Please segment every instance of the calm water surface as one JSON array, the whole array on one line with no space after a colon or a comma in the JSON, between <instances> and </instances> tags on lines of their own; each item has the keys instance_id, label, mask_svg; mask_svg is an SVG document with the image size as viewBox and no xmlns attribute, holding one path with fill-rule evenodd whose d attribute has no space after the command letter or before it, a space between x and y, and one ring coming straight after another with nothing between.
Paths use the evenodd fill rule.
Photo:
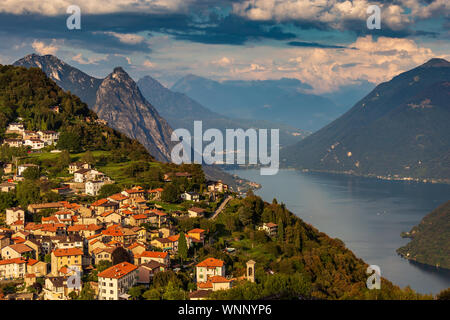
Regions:
<instances>
[{"instance_id":1,"label":"calm water surface","mask_svg":"<svg viewBox=\"0 0 450 320\"><path fill-rule=\"evenodd\" d=\"M289 209L305 221L331 236L339 238L359 257L368 263L380 266L382 275L401 287L409 285L415 290L422 293L437 293L442 289L450 287L450 272L440 271L411 263L396 254L396 249L410 241L399 236L402 231L408 231L433 209L450 199L450 185L426 184L407 182L397 182L348 176L317 173L307 173L291 170L280 170L276 176L261 176L259 170L236 170L231 172L249 180L260 183L263 187L255 192L265 200L271 202L273 198L277 198L278 202L284 202Z\"/></svg>"}]
</instances>

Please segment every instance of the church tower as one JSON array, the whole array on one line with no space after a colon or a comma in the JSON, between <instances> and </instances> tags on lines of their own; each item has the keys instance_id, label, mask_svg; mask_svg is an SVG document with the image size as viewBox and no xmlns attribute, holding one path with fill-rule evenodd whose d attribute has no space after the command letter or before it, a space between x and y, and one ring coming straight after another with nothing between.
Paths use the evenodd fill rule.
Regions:
<instances>
[{"instance_id":1,"label":"church tower","mask_svg":"<svg viewBox=\"0 0 450 320\"><path fill-rule=\"evenodd\" d=\"M255 282L255 266L256 262L252 260L249 260L246 264L247 268L246 269L246 279L251 282Z\"/></svg>"}]
</instances>

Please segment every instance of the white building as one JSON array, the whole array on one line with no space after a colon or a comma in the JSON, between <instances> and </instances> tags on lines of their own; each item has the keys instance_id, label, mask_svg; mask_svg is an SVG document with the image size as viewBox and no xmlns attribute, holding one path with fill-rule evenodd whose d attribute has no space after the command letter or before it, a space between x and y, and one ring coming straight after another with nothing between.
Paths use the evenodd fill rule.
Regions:
<instances>
[{"instance_id":1,"label":"white building","mask_svg":"<svg viewBox=\"0 0 450 320\"><path fill-rule=\"evenodd\" d=\"M98 180L96 181L89 181L85 183L85 193L92 196L96 196L98 195L101 188L105 183L106 182Z\"/></svg>"},{"instance_id":2,"label":"white building","mask_svg":"<svg viewBox=\"0 0 450 320\"><path fill-rule=\"evenodd\" d=\"M5 139L3 143L3 144L7 144L10 147L22 147L23 145L23 140L21 139L16 139L12 138L10 139Z\"/></svg>"},{"instance_id":3,"label":"white building","mask_svg":"<svg viewBox=\"0 0 450 320\"><path fill-rule=\"evenodd\" d=\"M10 208L6 209L6 224L10 226L11 225L15 222L20 220L25 221L25 214L24 210L18 207L12 207L14 208Z\"/></svg>"},{"instance_id":4,"label":"white building","mask_svg":"<svg viewBox=\"0 0 450 320\"><path fill-rule=\"evenodd\" d=\"M27 169L33 167L38 167L38 165L32 164L22 164L18 166L18 175L21 176L22 176L23 172Z\"/></svg>"},{"instance_id":5,"label":"white building","mask_svg":"<svg viewBox=\"0 0 450 320\"><path fill-rule=\"evenodd\" d=\"M40 140L42 140L45 144L46 145L52 145L56 144L59 138L59 133L54 131L39 131L36 133L38 133Z\"/></svg>"},{"instance_id":6,"label":"white building","mask_svg":"<svg viewBox=\"0 0 450 320\"><path fill-rule=\"evenodd\" d=\"M196 275L197 283L204 282L208 281L208 278L214 276L225 276L225 265L224 261L218 259L212 258L207 258L201 262L196 265Z\"/></svg>"},{"instance_id":7,"label":"white building","mask_svg":"<svg viewBox=\"0 0 450 320\"><path fill-rule=\"evenodd\" d=\"M20 133L22 134L25 129L23 124L19 123L10 123L7 128L7 133Z\"/></svg>"},{"instance_id":8,"label":"white building","mask_svg":"<svg viewBox=\"0 0 450 320\"><path fill-rule=\"evenodd\" d=\"M13 258L15 259L1 260L0 261L0 280L25 278L24 277L26 273L26 261L20 258Z\"/></svg>"},{"instance_id":9,"label":"white building","mask_svg":"<svg viewBox=\"0 0 450 320\"><path fill-rule=\"evenodd\" d=\"M26 139L28 140L24 140L24 146L30 146L32 150L37 150L41 149L45 147L45 142L39 139Z\"/></svg>"},{"instance_id":10,"label":"white building","mask_svg":"<svg viewBox=\"0 0 450 320\"><path fill-rule=\"evenodd\" d=\"M129 289L137 283L137 278L138 274L137 270L137 266L127 262L123 262L109 268L98 274L98 285L99 291L98 300L119 300L122 295L126 295Z\"/></svg>"},{"instance_id":11,"label":"white building","mask_svg":"<svg viewBox=\"0 0 450 320\"><path fill-rule=\"evenodd\" d=\"M186 201L191 201L198 202L200 201L199 197L200 198L199 194L195 192L183 192L185 193L181 194L181 198Z\"/></svg>"}]
</instances>

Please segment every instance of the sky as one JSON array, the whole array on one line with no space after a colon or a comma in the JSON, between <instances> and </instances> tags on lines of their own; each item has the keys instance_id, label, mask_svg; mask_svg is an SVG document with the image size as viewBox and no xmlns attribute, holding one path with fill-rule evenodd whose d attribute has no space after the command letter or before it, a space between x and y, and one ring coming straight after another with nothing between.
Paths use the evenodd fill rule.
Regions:
<instances>
[{"instance_id":1,"label":"sky","mask_svg":"<svg viewBox=\"0 0 450 320\"><path fill-rule=\"evenodd\" d=\"M0 64L10 64L30 53L51 54L93 76L103 78L117 66L121 66L136 80L148 74L169 86L185 75L194 74L216 80L255 80L295 78L311 86L310 92L319 93L335 92L344 87L366 82L377 84L435 57L450 59L450 0L394 0L380 1L358 0L119 0L0 0ZM81 30L68 30L66 23L68 18L67 7L77 4L81 11ZM381 29L368 29L366 21L370 15L366 9L375 4L381 9Z\"/></svg>"}]
</instances>

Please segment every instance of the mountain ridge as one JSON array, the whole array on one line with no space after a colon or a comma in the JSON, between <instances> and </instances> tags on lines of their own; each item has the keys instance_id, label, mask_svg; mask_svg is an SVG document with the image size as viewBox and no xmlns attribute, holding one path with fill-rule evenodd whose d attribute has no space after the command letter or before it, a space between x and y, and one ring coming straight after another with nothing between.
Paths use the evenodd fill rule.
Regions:
<instances>
[{"instance_id":1,"label":"mountain ridge","mask_svg":"<svg viewBox=\"0 0 450 320\"><path fill-rule=\"evenodd\" d=\"M411 178L423 180L446 181L450 182L450 148L448 122L450 118L450 88L447 84L450 80L450 64L437 60L431 61L394 77L390 81L379 84L376 88L347 112L339 118L295 145L282 149L281 158L284 165L302 169L336 172L404 179Z\"/></svg>"}]
</instances>

